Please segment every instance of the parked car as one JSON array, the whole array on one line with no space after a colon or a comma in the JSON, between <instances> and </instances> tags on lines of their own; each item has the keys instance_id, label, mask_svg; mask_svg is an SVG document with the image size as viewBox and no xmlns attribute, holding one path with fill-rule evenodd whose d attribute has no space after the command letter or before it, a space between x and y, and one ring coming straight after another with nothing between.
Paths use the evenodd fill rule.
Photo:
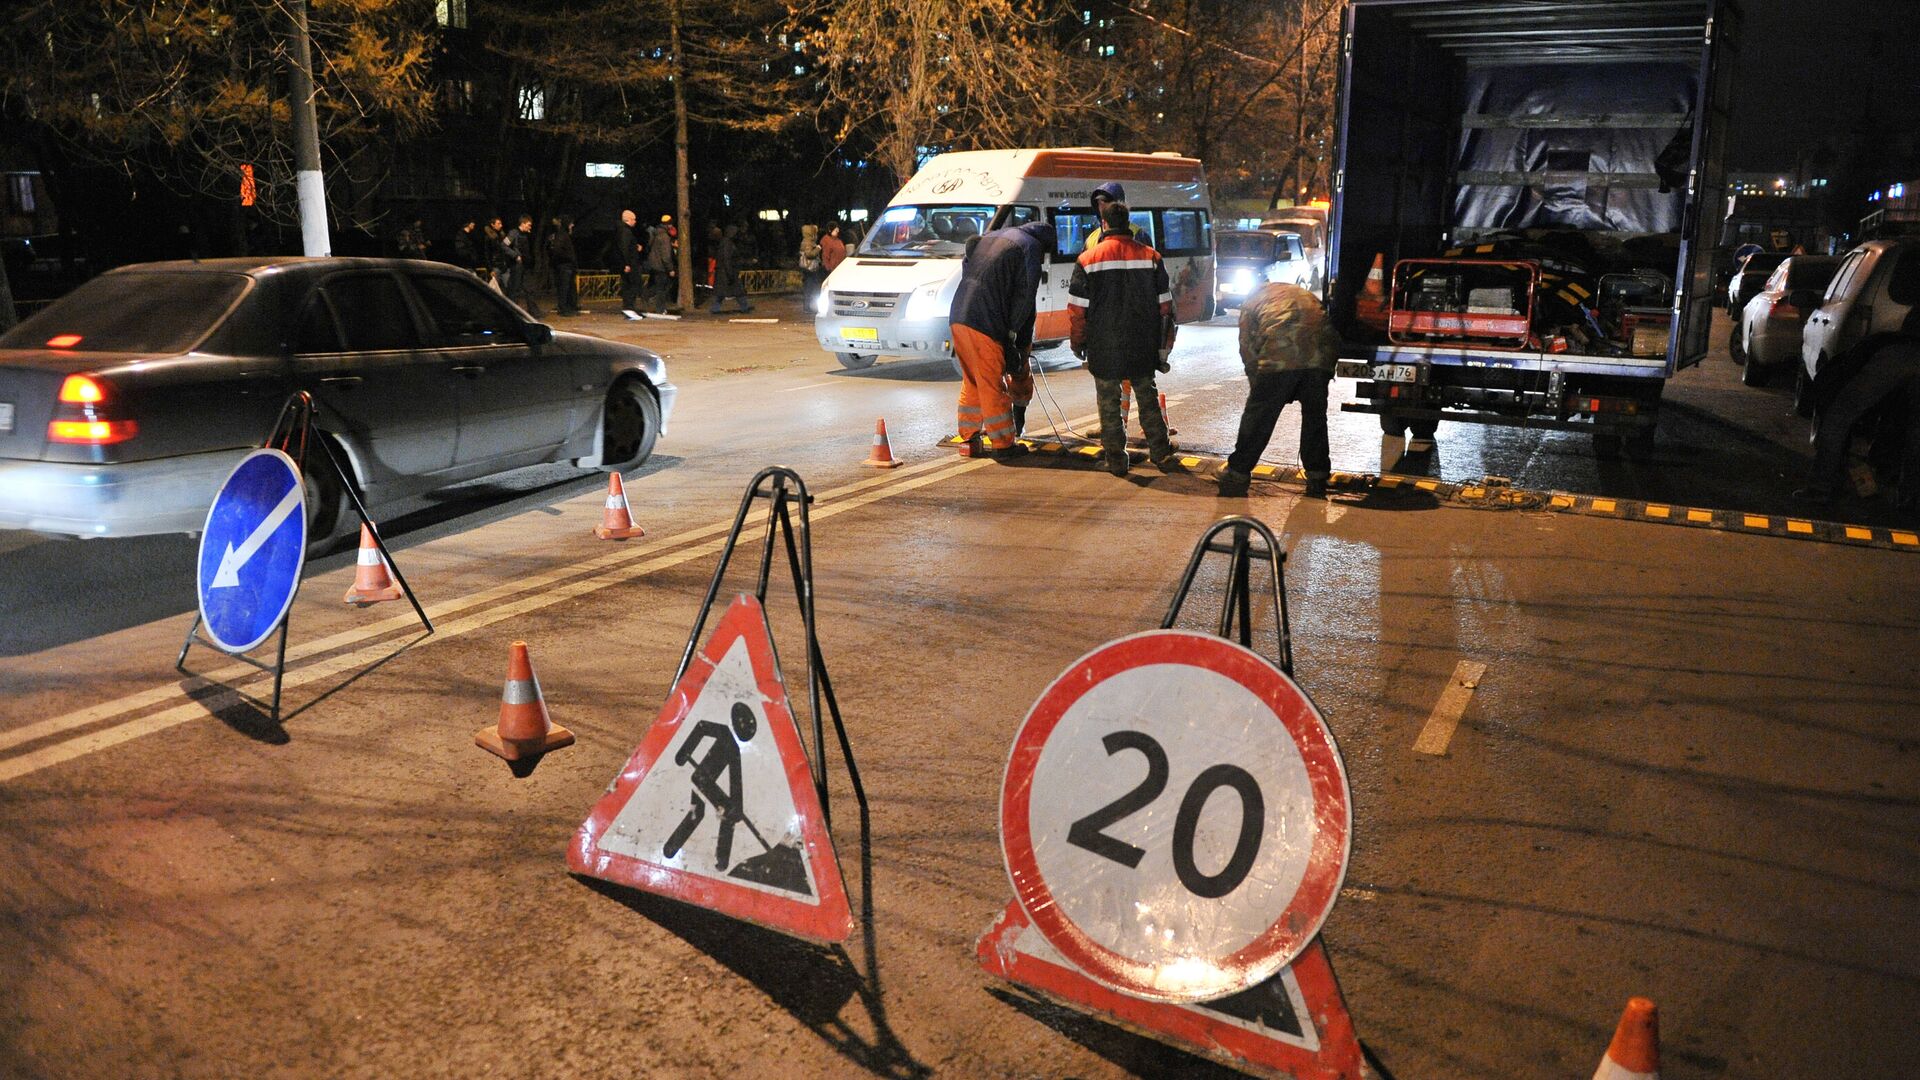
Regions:
<instances>
[{"instance_id":1,"label":"parked car","mask_svg":"<svg viewBox=\"0 0 1920 1080\"><path fill-rule=\"evenodd\" d=\"M1746 303L1760 288L1779 265L1790 257L1790 253L1772 252L1758 252L1750 255L1740 262L1729 281L1727 288L1727 311L1737 321Z\"/></svg>"},{"instance_id":2,"label":"parked car","mask_svg":"<svg viewBox=\"0 0 1920 1080\"><path fill-rule=\"evenodd\" d=\"M523 466L566 461L581 467L628 468L646 460L667 423L676 394L660 357L642 348L554 330L533 320L466 271L436 263L385 259L257 258L142 264L101 274L0 337L0 526L76 536L113 536L198 531L216 489L238 458L263 441L288 395L304 388L316 398L316 422L370 506ZM345 499L327 469L308 469L309 535L324 540L346 524Z\"/></svg>"},{"instance_id":3,"label":"parked car","mask_svg":"<svg viewBox=\"0 0 1920 1080\"><path fill-rule=\"evenodd\" d=\"M1799 359L1802 330L1841 263L1839 257L1796 255L1781 263L1736 318L1731 344L1734 361L1745 365L1741 380L1748 386L1762 386L1778 371L1786 370Z\"/></svg>"},{"instance_id":4,"label":"parked car","mask_svg":"<svg viewBox=\"0 0 1920 1080\"><path fill-rule=\"evenodd\" d=\"M1832 384L1864 364L1874 352L1890 343L1914 340L1920 330L1920 239L1868 241L1845 254L1817 309L1808 319L1801 338L1801 365L1796 372L1795 408L1804 416L1812 417L1819 391L1816 382Z\"/></svg>"},{"instance_id":5,"label":"parked car","mask_svg":"<svg viewBox=\"0 0 1920 1080\"><path fill-rule=\"evenodd\" d=\"M1328 209L1321 206L1299 206L1291 208L1270 211L1259 227L1262 231L1294 233L1300 237L1310 267L1311 277L1302 285L1318 295L1323 294L1327 276L1327 251L1326 246Z\"/></svg>"},{"instance_id":6,"label":"parked car","mask_svg":"<svg viewBox=\"0 0 1920 1080\"><path fill-rule=\"evenodd\" d=\"M1255 230L1228 230L1215 233L1216 279L1216 308L1237 310L1245 298L1268 282L1287 282L1311 289L1312 269L1298 234Z\"/></svg>"}]
</instances>

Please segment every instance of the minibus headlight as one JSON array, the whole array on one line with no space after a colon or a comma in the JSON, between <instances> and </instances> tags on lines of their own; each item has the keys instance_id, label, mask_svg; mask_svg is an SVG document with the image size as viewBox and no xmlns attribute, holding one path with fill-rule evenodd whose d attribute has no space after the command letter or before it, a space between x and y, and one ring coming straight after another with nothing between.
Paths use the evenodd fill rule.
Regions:
<instances>
[{"instance_id":1,"label":"minibus headlight","mask_svg":"<svg viewBox=\"0 0 1920 1080\"><path fill-rule=\"evenodd\" d=\"M949 314L951 301L942 302L942 284L936 283L916 290L909 298L904 315L905 320L916 321L944 317Z\"/></svg>"}]
</instances>

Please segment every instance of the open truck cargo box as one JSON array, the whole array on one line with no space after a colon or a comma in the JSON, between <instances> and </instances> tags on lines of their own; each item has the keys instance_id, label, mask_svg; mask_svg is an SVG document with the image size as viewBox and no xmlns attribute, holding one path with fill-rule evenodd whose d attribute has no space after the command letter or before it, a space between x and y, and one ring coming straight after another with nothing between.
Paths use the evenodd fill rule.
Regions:
<instances>
[{"instance_id":1,"label":"open truck cargo box","mask_svg":"<svg viewBox=\"0 0 1920 1080\"><path fill-rule=\"evenodd\" d=\"M1728 76L1726 0L1353 0L1346 12L1341 60L1336 185L1330 227L1329 309L1345 340L1343 374L1365 378L1359 410L1488 422L1630 431L1650 428L1663 380L1705 355L1711 316L1711 267ZM1355 312L1375 258L1383 256L1388 281L1406 281L1402 260L1534 260L1542 266L1541 303L1530 306L1533 339L1489 349L1474 319L1454 320L1464 331L1449 340L1446 320L1393 312L1398 332ZM1603 280L1658 282L1654 296L1636 295L1631 320L1600 304Z\"/></svg>"}]
</instances>

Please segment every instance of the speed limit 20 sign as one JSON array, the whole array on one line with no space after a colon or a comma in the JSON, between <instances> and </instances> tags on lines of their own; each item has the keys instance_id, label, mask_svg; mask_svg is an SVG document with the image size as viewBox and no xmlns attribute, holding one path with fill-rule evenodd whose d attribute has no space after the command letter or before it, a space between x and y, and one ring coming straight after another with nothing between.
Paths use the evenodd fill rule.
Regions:
<instances>
[{"instance_id":1,"label":"speed limit 20 sign","mask_svg":"<svg viewBox=\"0 0 1920 1080\"><path fill-rule=\"evenodd\" d=\"M1351 807L1345 771L1326 724L1310 700L1288 677L1259 655L1223 638L1181 631L1150 631L1113 641L1077 661L1042 694L1015 737L1001 797L1001 845L1017 899L1033 925L1055 949L1097 981L1140 998L1178 1002L1208 1001L1254 986L1282 969L1312 941L1337 897L1349 855Z\"/></svg>"}]
</instances>

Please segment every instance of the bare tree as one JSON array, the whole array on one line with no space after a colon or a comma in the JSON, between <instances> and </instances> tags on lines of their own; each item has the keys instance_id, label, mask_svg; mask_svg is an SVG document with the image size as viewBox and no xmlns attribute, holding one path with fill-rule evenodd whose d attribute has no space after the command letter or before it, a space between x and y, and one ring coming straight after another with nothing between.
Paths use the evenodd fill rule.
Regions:
<instances>
[{"instance_id":1,"label":"bare tree","mask_svg":"<svg viewBox=\"0 0 1920 1080\"><path fill-rule=\"evenodd\" d=\"M252 166L259 208L280 223L297 220L285 50L290 15L277 0L16 0L0 34L0 103L11 122L37 127L83 157L128 173L143 171L182 192L238 200L242 165ZM329 172L369 181L384 169L393 140L421 130L432 118L424 90L429 51L423 21L430 10L399 0L327 0L314 4L311 19L318 119ZM328 185L337 198L371 191L370 183ZM365 206L337 206L350 217Z\"/></svg>"},{"instance_id":2,"label":"bare tree","mask_svg":"<svg viewBox=\"0 0 1920 1080\"><path fill-rule=\"evenodd\" d=\"M1053 0L814 0L791 9L805 48L819 66L826 128L841 142L871 140L877 159L901 181L912 174L923 150L975 149L1026 145L1047 141L1079 141L1118 90L1120 71L1075 55L1071 47L1082 26L1070 8Z\"/></svg>"}]
</instances>

